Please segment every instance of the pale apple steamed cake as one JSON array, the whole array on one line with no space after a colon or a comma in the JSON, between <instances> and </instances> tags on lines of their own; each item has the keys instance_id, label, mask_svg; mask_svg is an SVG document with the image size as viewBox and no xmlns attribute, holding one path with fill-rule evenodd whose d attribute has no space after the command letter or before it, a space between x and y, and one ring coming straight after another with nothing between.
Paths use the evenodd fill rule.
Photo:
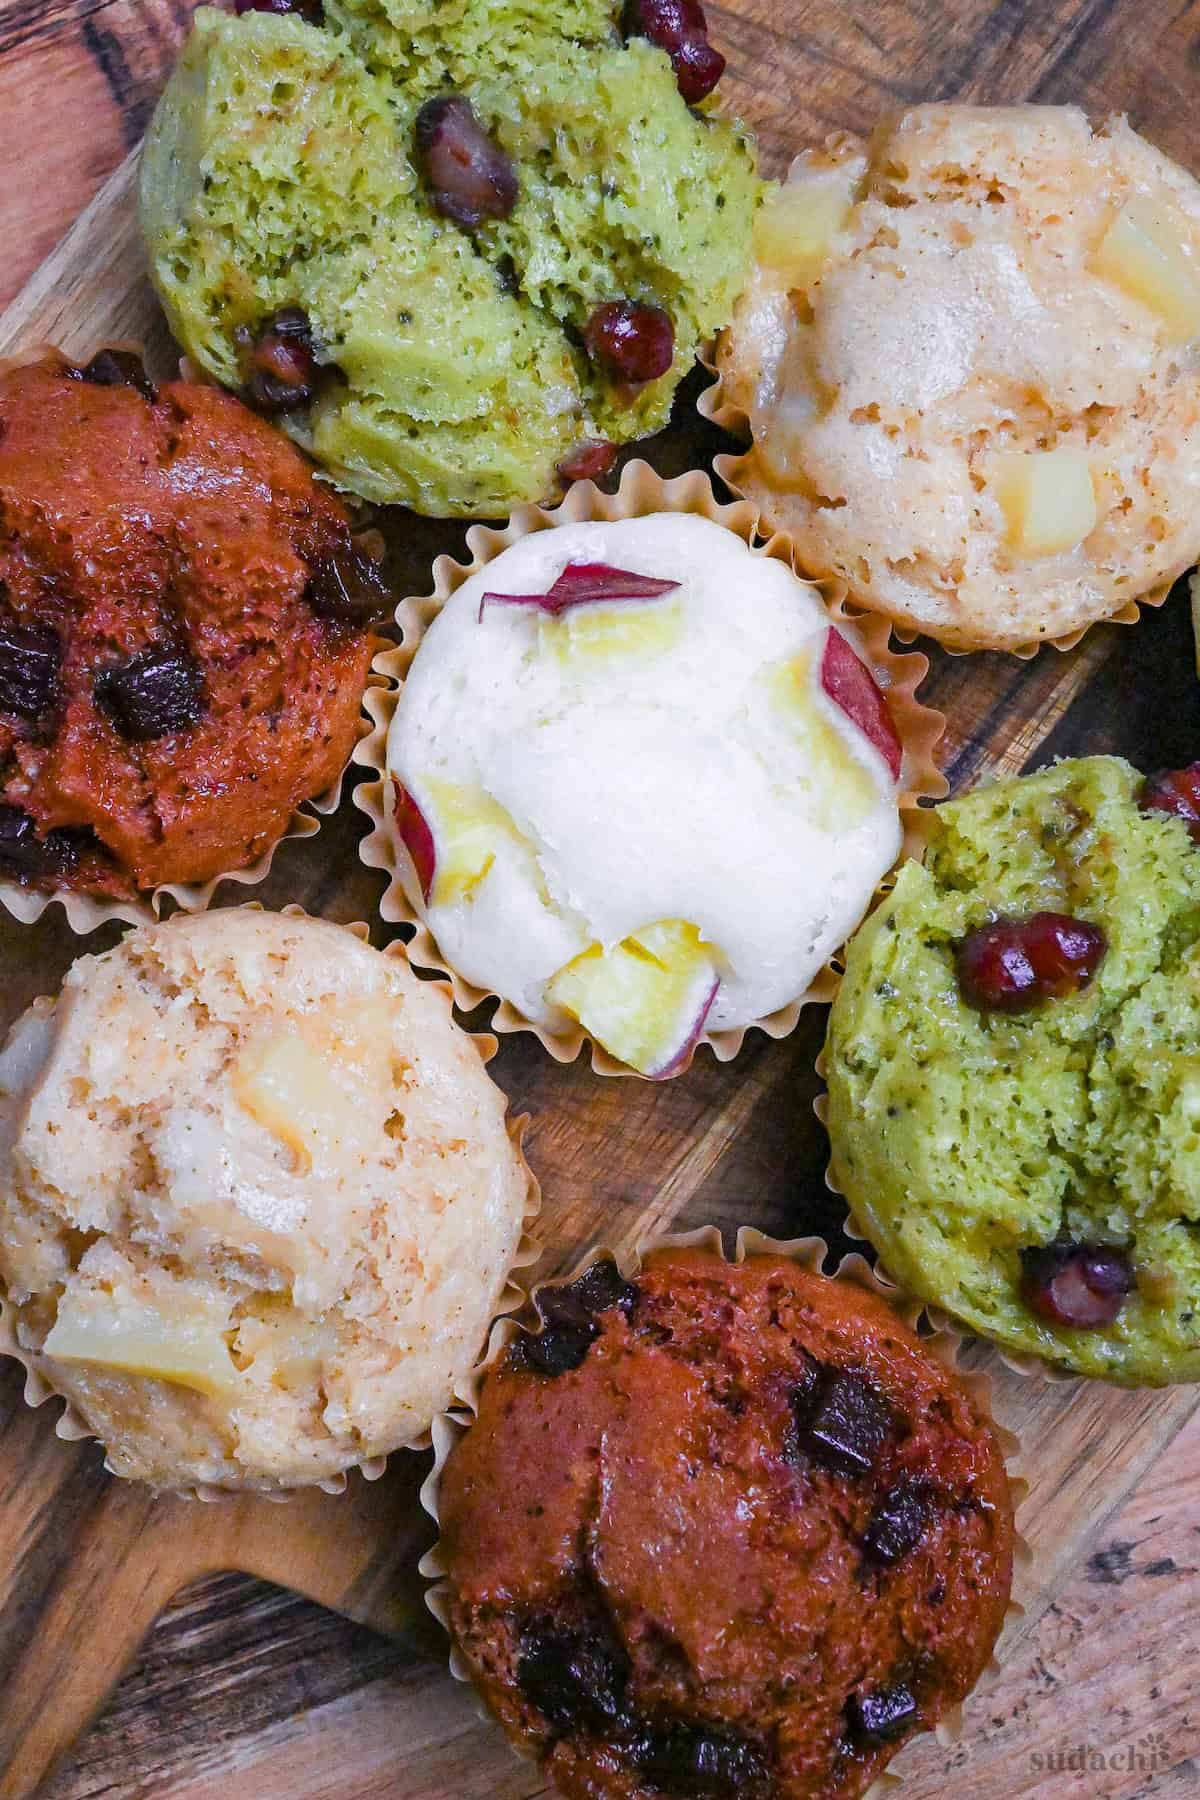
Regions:
<instances>
[{"instance_id":1,"label":"pale apple steamed cake","mask_svg":"<svg viewBox=\"0 0 1200 1800\"><path fill-rule=\"evenodd\" d=\"M382 955L334 923L234 909L134 931L106 955L79 959L55 1002L39 1001L17 1023L0 1058L0 1282L22 1357L102 1440L112 1469L162 1485L210 1484L267 1490L318 1482L421 1436L478 1354L521 1235L529 1187L526 1169L505 1128L505 1100L487 1076L475 1043L452 1023L444 985L418 981L402 958Z\"/></svg>"},{"instance_id":2,"label":"pale apple steamed cake","mask_svg":"<svg viewBox=\"0 0 1200 1800\"><path fill-rule=\"evenodd\" d=\"M798 999L857 922L899 850L900 745L889 711L851 631L832 626L817 591L721 525L691 514L661 514L529 533L475 573L452 595L418 647L393 720L387 750L397 830L410 850L409 889L447 963L472 984L506 998L525 1019L554 1033L578 1024L621 1063L660 1077L678 1069L701 1032L746 1026Z\"/></svg>"},{"instance_id":3,"label":"pale apple steamed cake","mask_svg":"<svg viewBox=\"0 0 1200 1800\"><path fill-rule=\"evenodd\" d=\"M737 481L793 539L808 573L842 575L861 603L957 648L1012 648L1070 633L1171 582L1200 556L1200 185L1117 117L1094 129L1076 107L980 108L929 104L883 122L865 146L848 139L801 158L757 226L757 269L719 354L727 395L749 416L755 446Z\"/></svg>"}]
</instances>

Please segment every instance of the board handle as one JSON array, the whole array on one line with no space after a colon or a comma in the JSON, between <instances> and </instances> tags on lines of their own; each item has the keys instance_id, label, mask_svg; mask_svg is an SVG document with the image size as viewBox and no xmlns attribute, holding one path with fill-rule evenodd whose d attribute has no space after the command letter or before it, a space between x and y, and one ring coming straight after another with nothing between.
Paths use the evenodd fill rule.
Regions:
<instances>
[{"instance_id":1,"label":"board handle","mask_svg":"<svg viewBox=\"0 0 1200 1800\"><path fill-rule=\"evenodd\" d=\"M218 1571L236 1571L273 1581L391 1636L410 1636L423 1647L437 1643L437 1628L423 1606L423 1587L415 1567L433 1532L417 1498L429 1459L401 1452L380 1481L368 1484L356 1471L341 1496L307 1490L280 1504L257 1498L222 1498L209 1503L152 1494L138 1484L108 1478L99 1470L97 1446L43 1442L46 1459L56 1465L57 1480L43 1489L45 1505L20 1521L15 1515L15 1494L0 1496L0 1518L17 1539L42 1550L18 1557L0 1608L0 1800L29 1800L101 1709L158 1616L181 1587ZM63 1457L76 1464L64 1480Z\"/></svg>"},{"instance_id":2,"label":"board handle","mask_svg":"<svg viewBox=\"0 0 1200 1800\"><path fill-rule=\"evenodd\" d=\"M145 1634L178 1585L181 1569L192 1573L177 1502L165 1503L129 1484L109 1482L99 1476L85 1484L95 1495L86 1512L71 1519L63 1503L75 1483L68 1483L54 1497L49 1518L31 1521L39 1536L59 1537L57 1560L48 1589L40 1587L41 1557L18 1566L4 1607L5 1641L0 1650L0 1800L27 1800L100 1709L136 1652Z\"/></svg>"}]
</instances>

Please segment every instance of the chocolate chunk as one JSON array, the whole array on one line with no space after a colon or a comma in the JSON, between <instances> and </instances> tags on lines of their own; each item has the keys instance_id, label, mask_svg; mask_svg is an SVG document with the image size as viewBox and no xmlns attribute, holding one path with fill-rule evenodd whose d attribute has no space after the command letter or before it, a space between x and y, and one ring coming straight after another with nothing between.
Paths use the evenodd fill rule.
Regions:
<instances>
[{"instance_id":1,"label":"chocolate chunk","mask_svg":"<svg viewBox=\"0 0 1200 1800\"><path fill-rule=\"evenodd\" d=\"M873 1561L883 1566L891 1566L902 1560L922 1539L930 1518L930 1491L926 1483L902 1480L877 1506L869 1522L863 1541L864 1552Z\"/></svg>"},{"instance_id":2,"label":"chocolate chunk","mask_svg":"<svg viewBox=\"0 0 1200 1800\"><path fill-rule=\"evenodd\" d=\"M761 1750L742 1734L722 1727L701 1727L680 1721L664 1725L638 1728L629 1746L629 1757L649 1785L666 1794L719 1800L753 1790L766 1782L768 1770Z\"/></svg>"},{"instance_id":3,"label":"chocolate chunk","mask_svg":"<svg viewBox=\"0 0 1200 1800\"><path fill-rule=\"evenodd\" d=\"M847 1719L852 1737L859 1743L869 1746L877 1746L892 1742L910 1732L917 1723L919 1712L918 1703L909 1689L901 1682L891 1686L878 1688L869 1693L851 1695L847 1705Z\"/></svg>"},{"instance_id":4,"label":"chocolate chunk","mask_svg":"<svg viewBox=\"0 0 1200 1800\"><path fill-rule=\"evenodd\" d=\"M813 1398L804 1389L794 1399L800 1448L833 1471L847 1475L866 1475L872 1470L893 1419L886 1400L863 1375L829 1369L822 1378Z\"/></svg>"},{"instance_id":5,"label":"chocolate chunk","mask_svg":"<svg viewBox=\"0 0 1200 1800\"><path fill-rule=\"evenodd\" d=\"M516 1678L527 1701L559 1731L588 1730L601 1731L618 1725L624 1718L630 1665L623 1647L610 1635L598 1629L582 1632L532 1628L523 1634Z\"/></svg>"},{"instance_id":6,"label":"chocolate chunk","mask_svg":"<svg viewBox=\"0 0 1200 1800\"><path fill-rule=\"evenodd\" d=\"M186 650L162 643L102 671L93 683L96 702L109 715L120 734L131 741L146 741L189 728L197 722L203 710L203 677L199 666Z\"/></svg>"},{"instance_id":7,"label":"chocolate chunk","mask_svg":"<svg viewBox=\"0 0 1200 1800\"><path fill-rule=\"evenodd\" d=\"M538 1296L538 1309L546 1320L571 1317L597 1315L615 1307L628 1313L638 1300L638 1288L622 1276L616 1262L610 1258L603 1258L594 1262L576 1281L565 1287L547 1288Z\"/></svg>"},{"instance_id":8,"label":"chocolate chunk","mask_svg":"<svg viewBox=\"0 0 1200 1800\"><path fill-rule=\"evenodd\" d=\"M0 712L12 714L35 724L52 706L58 695L58 678L62 652L57 632L48 625L20 622L10 615L0 616Z\"/></svg>"},{"instance_id":9,"label":"chocolate chunk","mask_svg":"<svg viewBox=\"0 0 1200 1800\"><path fill-rule=\"evenodd\" d=\"M628 1314L638 1298L638 1288L623 1278L614 1260L607 1258L594 1262L586 1272L570 1285L542 1289L536 1297L536 1306L544 1327L539 1335L526 1334L516 1340L510 1352L510 1366L527 1367L542 1375L557 1376L580 1366L600 1331L596 1316L616 1307Z\"/></svg>"},{"instance_id":10,"label":"chocolate chunk","mask_svg":"<svg viewBox=\"0 0 1200 1800\"><path fill-rule=\"evenodd\" d=\"M130 386L152 405L157 401L157 391L147 376L143 362L135 351L115 349L103 349L78 371L78 378L89 384L104 386Z\"/></svg>"},{"instance_id":11,"label":"chocolate chunk","mask_svg":"<svg viewBox=\"0 0 1200 1800\"><path fill-rule=\"evenodd\" d=\"M93 841L89 831L58 828L39 838L33 819L19 807L0 803L0 868L5 873L31 879L66 876L75 868L82 848Z\"/></svg>"},{"instance_id":12,"label":"chocolate chunk","mask_svg":"<svg viewBox=\"0 0 1200 1800\"><path fill-rule=\"evenodd\" d=\"M514 1343L510 1356L513 1366L525 1367L546 1377L555 1377L580 1367L599 1333L599 1327L591 1322L575 1325L566 1322L546 1327L540 1334L524 1336Z\"/></svg>"},{"instance_id":13,"label":"chocolate chunk","mask_svg":"<svg viewBox=\"0 0 1200 1800\"><path fill-rule=\"evenodd\" d=\"M378 565L351 540L313 560L304 597L313 612L326 621L341 626L362 628L383 617L388 611L389 591Z\"/></svg>"}]
</instances>

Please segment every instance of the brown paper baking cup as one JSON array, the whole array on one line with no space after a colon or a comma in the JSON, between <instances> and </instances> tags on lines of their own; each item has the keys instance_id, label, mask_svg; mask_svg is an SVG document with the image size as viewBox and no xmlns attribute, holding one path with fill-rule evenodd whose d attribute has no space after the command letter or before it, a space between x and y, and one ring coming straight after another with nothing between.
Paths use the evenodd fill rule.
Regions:
<instances>
[{"instance_id":1,"label":"brown paper baking cup","mask_svg":"<svg viewBox=\"0 0 1200 1800\"><path fill-rule=\"evenodd\" d=\"M571 1284L598 1260L611 1257L627 1280L636 1280L646 1256L661 1250L701 1249L726 1260L721 1230L713 1226L648 1238L629 1250L599 1244L584 1254L568 1273L534 1285L520 1317L501 1318L493 1328L485 1355L464 1385L463 1406L436 1419L431 1432L436 1461L421 1490L422 1505L440 1529L439 1493L442 1474L452 1450L477 1416L479 1391L487 1374L519 1334L536 1327L535 1298L542 1288ZM964 1336L949 1323L933 1323L924 1304L908 1298L894 1284L882 1279L861 1254L849 1253L827 1280L844 1281L879 1296L910 1330L927 1322L931 1329L921 1331L922 1346L966 1388L980 1416L990 1422L1005 1460L1016 1515L1029 1493L1020 1438L994 1419L991 1380L985 1371L965 1368L959 1360ZM420 1574L431 1583L425 1603L450 1638L449 1668L453 1679L471 1688L477 1715L486 1722L495 1723L449 1631L448 1575L439 1540L420 1561ZM748 1226L737 1232L733 1262L737 1266L755 1256L773 1256L791 1260L810 1272L822 1274L830 1251L819 1235L780 1241ZM1033 1558L1026 1540L1018 1527L1014 1533L1013 1587L1003 1626L989 1662L969 1699L982 1693L998 1672L1005 1639L1026 1611L1019 1594L1025 1593ZM965 1701L950 1709L934 1728L935 1738L945 1749L954 1746L964 1733ZM904 1777L892 1765L865 1793L862 1800L879 1800L903 1786ZM511 1746L519 1760L536 1760L529 1750ZM895 1759L902 1762L910 1746L906 1744ZM918 1744L925 1732L910 1741Z\"/></svg>"},{"instance_id":2,"label":"brown paper baking cup","mask_svg":"<svg viewBox=\"0 0 1200 1800\"><path fill-rule=\"evenodd\" d=\"M194 914L207 909L218 886L228 881L247 888L261 884L269 875L276 852L284 841L307 839L319 831L321 820L332 815L338 807L351 758L332 787L294 808L278 838L250 863L220 873L201 883L167 883L146 892L121 898L108 898L69 889L42 890L0 877L0 904L22 924L34 924L52 904L61 906L71 930L82 937L113 921L134 925L152 923L161 916L165 901L170 899L178 910ZM55 346L42 343L0 358L0 372L40 362L48 355L62 355ZM107 341L103 348L132 352L144 358L144 346L136 340ZM363 531L357 538L378 561L377 534ZM357 727L358 742L371 730L369 719L361 712ZM368 687L379 679L372 673L368 675Z\"/></svg>"},{"instance_id":3,"label":"brown paper baking cup","mask_svg":"<svg viewBox=\"0 0 1200 1800\"><path fill-rule=\"evenodd\" d=\"M733 494L755 506L759 533L779 536L791 546L797 573L814 582L845 579L830 571L806 567L781 512L784 497L760 467L750 417L741 402L734 399L725 382L720 363L719 342L715 350L701 357L704 367L717 378L696 400L700 415L750 444L741 454L722 453L714 458L714 472ZM1037 638L1006 651L1022 660L1030 660L1046 645L1063 652L1074 648L1096 624L1136 625L1144 608L1158 608L1164 603L1174 584L1174 579L1160 583L1112 612L1056 637ZM907 645L924 636L933 637L876 610L872 597L847 585L852 605L886 621L897 640ZM969 655L988 645L967 647L941 646L951 656Z\"/></svg>"},{"instance_id":4,"label":"brown paper baking cup","mask_svg":"<svg viewBox=\"0 0 1200 1800\"><path fill-rule=\"evenodd\" d=\"M666 481L641 460L626 465L616 494L607 494L590 481L576 482L557 507L522 506L503 529L474 525L466 535L472 560L465 565L443 555L434 563L434 593L402 601L396 612L402 643L377 655L372 669L383 684L369 688L363 702L373 726L354 751L354 760L372 773L355 790L354 799L373 825L359 847L363 862L388 877L379 910L387 922L413 928L408 954L414 965L446 976L460 1010L470 1012L486 1001L499 1001L490 1024L499 1033L530 1031L557 1062L572 1062L590 1042L592 1067L598 1075L643 1078L589 1039L581 1027L555 1031L529 1020L506 1000L465 980L444 958L424 919L419 883L409 854L395 828L392 783L387 772L387 739L409 669L430 626L452 594L510 545L531 533L580 522L613 521L667 512L696 514L735 532L755 553L796 567L791 545L778 533L761 540L758 511L745 500L721 505L707 476L698 470ZM858 640L883 689L904 748L899 805L904 836L901 857L920 854L928 823L922 802L943 797L948 788L933 756L944 729L944 716L917 701L916 692L929 667L923 654L899 655L890 649L888 622L849 605L842 582L817 582L828 614ZM800 998L746 1026L702 1033L676 1073L685 1073L699 1044L708 1044L721 1063L737 1055L749 1030L758 1029L778 1040L793 1031L804 1005L830 1000L838 982L837 961L830 961Z\"/></svg>"},{"instance_id":5,"label":"brown paper baking cup","mask_svg":"<svg viewBox=\"0 0 1200 1800\"><path fill-rule=\"evenodd\" d=\"M528 1114L506 1117L506 1131L525 1174L527 1191L522 1233L504 1285L497 1299L486 1342L491 1345L500 1322L525 1304L526 1292L513 1277L539 1260L541 1249L530 1234L541 1209L541 1187L524 1154L524 1140L531 1120ZM57 1392L17 1338L14 1319L0 1289L0 1357L9 1357L21 1365L25 1374L23 1399L32 1409L54 1399L62 1399L63 1409L54 1426L56 1436L69 1442L91 1439L104 1445L72 1403ZM387 1453L368 1457L312 1485L333 1496L344 1492L354 1468L369 1482L383 1476L390 1455L403 1450L426 1451L434 1442L434 1420L424 1432L393 1445ZM199 1483L163 1490L180 1498L211 1502L250 1496L284 1504L302 1488L270 1490ZM497 1039L490 1032L463 1032L473 1042L485 1066L499 1049ZM460 1405L469 1405L477 1389L477 1365L455 1386L454 1399ZM362 942L369 942L369 926L355 922L342 927ZM395 941L382 954L407 962L404 944ZM448 1013L452 1011L452 999L445 983L430 984L443 996ZM309 917L297 904L280 909L289 917ZM56 1001L48 996L32 1004L52 1013ZM257 902L250 902L251 910L262 910Z\"/></svg>"}]
</instances>

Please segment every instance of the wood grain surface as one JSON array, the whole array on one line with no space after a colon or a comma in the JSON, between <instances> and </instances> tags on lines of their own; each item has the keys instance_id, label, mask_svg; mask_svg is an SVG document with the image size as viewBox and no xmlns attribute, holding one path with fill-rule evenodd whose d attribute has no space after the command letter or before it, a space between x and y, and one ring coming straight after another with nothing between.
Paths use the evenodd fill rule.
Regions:
<instances>
[{"instance_id":1,"label":"wood grain surface","mask_svg":"<svg viewBox=\"0 0 1200 1800\"><path fill-rule=\"evenodd\" d=\"M53 1406L30 1412L14 1369L0 1376L0 1796L7 1800L166 1795L221 1800L250 1786L269 1799L515 1800L546 1791L538 1775L515 1761L445 1674L443 1649L421 1612L414 1567L425 1529L414 1503L421 1459L399 1457L381 1484L279 1506L158 1501L104 1476L95 1446L62 1443L51 1431ZM1027 1443L1034 1486L1023 1521L1036 1553L1025 1620L1009 1640L1003 1673L971 1704L968 1737L950 1753L923 1741L901 1759L915 1800L967 1791L978 1800L1069 1794L1112 1800L1196 1793L1200 1778L1200 1677L1194 1670L1200 1551L1191 1498L1200 1468L1200 1391L1128 1396L1087 1384L1035 1384L998 1370L997 1411ZM768 169L778 173L796 148L836 127L868 128L881 110L927 96L1080 101L1095 111L1123 108L1163 146L1200 169L1200 7L1149 0L973 0L839 5L830 0L740 0L708 11L730 63L730 96L759 130ZM811 1014L785 1044L756 1042L730 1067L700 1057L687 1078L663 1086L599 1081L585 1068L552 1066L530 1039L506 1042L493 1069L518 1108L535 1114L529 1152L547 1187L546 1267L560 1266L589 1240L629 1241L666 1224L753 1223L784 1236L821 1229L836 1243L841 1210L823 1186L825 1145L811 1113L823 1017ZM0 6L0 113L9 150L0 216L0 296L20 295L0 322L0 347L53 338L82 353L107 337L139 336L169 353L141 275L128 168L114 175L57 253L34 269L136 141L191 9L177 0L9 0ZM1069 656L935 658L925 695L950 715L946 755L955 786L1079 750L1118 750L1149 766L1192 758L1200 719L1186 607L1180 594L1134 629L1100 628ZM380 884L356 862L357 817L347 806L310 844L285 846L260 897L344 918L373 917ZM58 979L80 947L53 914L31 931L0 919L0 1026ZM421 592L433 551L457 546L458 531L397 518L390 531L404 586ZM685 404L652 458L670 472L707 457L720 443ZM106 1709L83 1737L77 1734L136 1655Z\"/></svg>"}]
</instances>

